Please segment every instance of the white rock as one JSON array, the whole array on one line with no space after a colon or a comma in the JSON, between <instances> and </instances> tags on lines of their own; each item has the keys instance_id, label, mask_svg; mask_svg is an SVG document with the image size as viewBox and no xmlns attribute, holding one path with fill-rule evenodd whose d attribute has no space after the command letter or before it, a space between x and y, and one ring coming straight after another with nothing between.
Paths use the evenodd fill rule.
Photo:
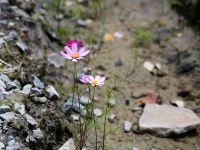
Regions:
<instances>
[{"instance_id":1,"label":"white rock","mask_svg":"<svg viewBox=\"0 0 200 150\"><path fill-rule=\"evenodd\" d=\"M15 44L24 52L29 48L21 41L19 41Z\"/></svg>"},{"instance_id":2,"label":"white rock","mask_svg":"<svg viewBox=\"0 0 200 150\"><path fill-rule=\"evenodd\" d=\"M161 64L157 62L156 64L155 62L155 67L159 70L163 69L162 68L162 65Z\"/></svg>"},{"instance_id":3,"label":"white rock","mask_svg":"<svg viewBox=\"0 0 200 150\"><path fill-rule=\"evenodd\" d=\"M145 63L144 61L143 67L150 72L152 72L154 68L154 64L150 63L152 62L147 61Z\"/></svg>"},{"instance_id":4,"label":"white rock","mask_svg":"<svg viewBox=\"0 0 200 150\"><path fill-rule=\"evenodd\" d=\"M134 148L131 150L140 150L136 147L132 147Z\"/></svg>"},{"instance_id":5,"label":"white rock","mask_svg":"<svg viewBox=\"0 0 200 150\"><path fill-rule=\"evenodd\" d=\"M112 124L115 120L116 118L116 115L115 114L111 114L108 118L108 119Z\"/></svg>"},{"instance_id":6,"label":"white rock","mask_svg":"<svg viewBox=\"0 0 200 150\"><path fill-rule=\"evenodd\" d=\"M118 31L114 33L114 35L115 37L120 39L124 37L124 34L122 32Z\"/></svg>"},{"instance_id":7,"label":"white rock","mask_svg":"<svg viewBox=\"0 0 200 150\"><path fill-rule=\"evenodd\" d=\"M72 114L71 117L73 121L79 121L80 116L78 115Z\"/></svg>"},{"instance_id":8,"label":"white rock","mask_svg":"<svg viewBox=\"0 0 200 150\"><path fill-rule=\"evenodd\" d=\"M43 138L43 133L40 129L40 128L35 129L37 130L33 130L33 138L38 139L39 140Z\"/></svg>"},{"instance_id":9,"label":"white rock","mask_svg":"<svg viewBox=\"0 0 200 150\"><path fill-rule=\"evenodd\" d=\"M0 150L3 150L5 146L1 141L0 144Z\"/></svg>"},{"instance_id":10,"label":"white rock","mask_svg":"<svg viewBox=\"0 0 200 150\"><path fill-rule=\"evenodd\" d=\"M141 130L145 130L152 131L158 134L163 136L167 136L173 133L177 134L181 134L193 129L194 129L200 126L200 119L194 112L189 109L177 107L169 105L164 105L153 104L149 105L146 105L144 109L144 111L139 121L139 127Z\"/></svg>"},{"instance_id":11,"label":"white rock","mask_svg":"<svg viewBox=\"0 0 200 150\"><path fill-rule=\"evenodd\" d=\"M132 122L128 121L124 121L124 131L126 132L130 132L132 127Z\"/></svg>"},{"instance_id":12,"label":"white rock","mask_svg":"<svg viewBox=\"0 0 200 150\"><path fill-rule=\"evenodd\" d=\"M31 84L28 84L24 86L22 92L23 93L26 95L30 94L32 86Z\"/></svg>"},{"instance_id":13,"label":"white rock","mask_svg":"<svg viewBox=\"0 0 200 150\"><path fill-rule=\"evenodd\" d=\"M75 144L73 139L71 137L67 142L62 145L58 150L76 150Z\"/></svg>"},{"instance_id":14,"label":"white rock","mask_svg":"<svg viewBox=\"0 0 200 150\"><path fill-rule=\"evenodd\" d=\"M98 117L101 117L103 113L101 109L96 108L95 110L94 108L94 115Z\"/></svg>"},{"instance_id":15,"label":"white rock","mask_svg":"<svg viewBox=\"0 0 200 150\"><path fill-rule=\"evenodd\" d=\"M15 119L15 113L11 112L6 112L8 113L0 114L0 119L3 119L1 120L9 122Z\"/></svg>"},{"instance_id":16,"label":"white rock","mask_svg":"<svg viewBox=\"0 0 200 150\"><path fill-rule=\"evenodd\" d=\"M184 107L185 104L184 103L182 100L173 100L171 101L170 101L172 105L174 105L178 107Z\"/></svg>"},{"instance_id":17,"label":"white rock","mask_svg":"<svg viewBox=\"0 0 200 150\"><path fill-rule=\"evenodd\" d=\"M24 116L29 124L33 125L37 125L37 123L33 117L28 114L25 114Z\"/></svg>"},{"instance_id":18,"label":"white rock","mask_svg":"<svg viewBox=\"0 0 200 150\"><path fill-rule=\"evenodd\" d=\"M29 135L26 137L26 141L27 143L32 142L36 142L36 140L32 137L34 136Z\"/></svg>"},{"instance_id":19,"label":"white rock","mask_svg":"<svg viewBox=\"0 0 200 150\"><path fill-rule=\"evenodd\" d=\"M16 103L14 105L14 110L18 113L22 115L26 114L25 113L25 105L24 104Z\"/></svg>"},{"instance_id":20,"label":"white rock","mask_svg":"<svg viewBox=\"0 0 200 150\"><path fill-rule=\"evenodd\" d=\"M109 106L113 107L116 103L116 99L115 98L111 98L108 102Z\"/></svg>"},{"instance_id":21,"label":"white rock","mask_svg":"<svg viewBox=\"0 0 200 150\"><path fill-rule=\"evenodd\" d=\"M49 85L48 85L46 89L47 92L50 99L55 100L53 99L58 99L59 98L59 94L58 93L53 86Z\"/></svg>"}]
</instances>

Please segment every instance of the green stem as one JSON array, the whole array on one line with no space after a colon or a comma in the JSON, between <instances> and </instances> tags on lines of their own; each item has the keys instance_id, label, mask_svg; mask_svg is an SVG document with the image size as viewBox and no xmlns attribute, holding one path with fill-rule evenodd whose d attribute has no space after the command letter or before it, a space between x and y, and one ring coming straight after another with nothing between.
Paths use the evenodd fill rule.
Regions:
<instances>
[{"instance_id":1,"label":"green stem","mask_svg":"<svg viewBox=\"0 0 200 150\"><path fill-rule=\"evenodd\" d=\"M96 118L94 114L94 103L95 89L95 85L94 87L93 95L92 102L92 112L94 125L95 133L95 145L96 149L94 150L98 150L98 143L97 145L98 140L98 136L96 124Z\"/></svg>"},{"instance_id":2,"label":"green stem","mask_svg":"<svg viewBox=\"0 0 200 150\"><path fill-rule=\"evenodd\" d=\"M72 104L72 108L74 108L74 104L75 94L75 86L76 82L75 84L76 78L76 62L74 62L74 66L73 77L73 95Z\"/></svg>"},{"instance_id":3,"label":"green stem","mask_svg":"<svg viewBox=\"0 0 200 150\"><path fill-rule=\"evenodd\" d=\"M106 134L105 133L106 129L107 117L107 104L106 102L106 107L104 119L104 123L103 134L103 142L102 143L103 147L102 145L102 150L104 150L105 146L105 140Z\"/></svg>"}]
</instances>

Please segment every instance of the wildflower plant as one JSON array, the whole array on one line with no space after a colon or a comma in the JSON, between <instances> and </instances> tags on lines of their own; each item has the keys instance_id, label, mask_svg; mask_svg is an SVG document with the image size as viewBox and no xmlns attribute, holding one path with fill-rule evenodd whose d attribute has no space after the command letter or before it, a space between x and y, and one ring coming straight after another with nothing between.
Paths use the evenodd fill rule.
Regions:
<instances>
[{"instance_id":1,"label":"wildflower plant","mask_svg":"<svg viewBox=\"0 0 200 150\"><path fill-rule=\"evenodd\" d=\"M82 149L86 142L88 137L88 132L91 128L89 127L94 127L95 135L95 150L99 150L98 143L98 130L97 132L98 126L98 122L94 113L95 101L95 96L96 88L99 87L103 86L105 83L105 77L99 75L93 76L92 76L90 71L88 75L84 75L79 79L82 84L80 89L79 86L77 82L75 82L77 77L77 71L76 64L77 64L79 60L83 59L91 52L84 45L82 41L75 40L71 40L66 43L66 44L64 48L60 53L63 57L73 62L74 67L73 76L73 93L72 104L72 108L74 108L75 97L76 98L78 98L79 106L79 111L80 109L80 94L84 86L89 89L88 90L88 96L91 103L86 105L85 108L87 112L86 115L82 116L82 121L80 116L79 118L79 129L75 132L78 133L75 138L78 139L77 146L76 144L77 149L83 150ZM105 110L104 122L103 126L103 136L102 140L103 146L102 145L103 149L104 150L105 144L105 134L106 122L107 114L108 110L106 105ZM75 93L77 93L77 96L75 96ZM107 96L107 99L109 99L109 96Z\"/></svg>"}]
</instances>

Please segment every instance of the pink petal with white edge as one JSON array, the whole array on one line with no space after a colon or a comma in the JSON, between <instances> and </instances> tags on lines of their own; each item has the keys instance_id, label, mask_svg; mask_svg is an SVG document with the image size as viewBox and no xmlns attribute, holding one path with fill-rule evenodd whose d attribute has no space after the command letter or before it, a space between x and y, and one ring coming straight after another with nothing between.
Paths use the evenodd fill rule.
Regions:
<instances>
[{"instance_id":1,"label":"pink petal with white edge","mask_svg":"<svg viewBox=\"0 0 200 150\"><path fill-rule=\"evenodd\" d=\"M100 77L101 78L98 74L95 78L95 80L99 81Z\"/></svg>"},{"instance_id":2,"label":"pink petal with white edge","mask_svg":"<svg viewBox=\"0 0 200 150\"><path fill-rule=\"evenodd\" d=\"M60 51L60 53L63 57L68 59L72 59L72 57L68 54L67 54L62 51Z\"/></svg>"},{"instance_id":3,"label":"pink petal with white edge","mask_svg":"<svg viewBox=\"0 0 200 150\"><path fill-rule=\"evenodd\" d=\"M84 57L85 56L89 54L90 52L90 50L88 50L82 53L80 53L80 56Z\"/></svg>"},{"instance_id":4,"label":"pink petal with white edge","mask_svg":"<svg viewBox=\"0 0 200 150\"><path fill-rule=\"evenodd\" d=\"M86 47L81 47L78 53L80 55L86 51Z\"/></svg>"},{"instance_id":5,"label":"pink petal with white edge","mask_svg":"<svg viewBox=\"0 0 200 150\"><path fill-rule=\"evenodd\" d=\"M94 79L94 77L93 76L89 76L89 81L91 84Z\"/></svg>"},{"instance_id":6,"label":"pink petal with white edge","mask_svg":"<svg viewBox=\"0 0 200 150\"><path fill-rule=\"evenodd\" d=\"M72 44L72 51L73 53L77 53L77 50L78 48L76 43Z\"/></svg>"},{"instance_id":7,"label":"pink petal with white edge","mask_svg":"<svg viewBox=\"0 0 200 150\"><path fill-rule=\"evenodd\" d=\"M79 60L77 59L83 59L85 57L79 57L75 59Z\"/></svg>"},{"instance_id":8,"label":"pink petal with white edge","mask_svg":"<svg viewBox=\"0 0 200 150\"><path fill-rule=\"evenodd\" d=\"M104 82L106 78L104 77L103 77L98 81L100 82Z\"/></svg>"},{"instance_id":9,"label":"pink petal with white edge","mask_svg":"<svg viewBox=\"0 0 200 150\"><path fill-rule=\"evenodd\" d=\"M67 46L65 46L64 49L65 52L71 55L73 54L72 50Z\"/></svg>"}]
</instances>

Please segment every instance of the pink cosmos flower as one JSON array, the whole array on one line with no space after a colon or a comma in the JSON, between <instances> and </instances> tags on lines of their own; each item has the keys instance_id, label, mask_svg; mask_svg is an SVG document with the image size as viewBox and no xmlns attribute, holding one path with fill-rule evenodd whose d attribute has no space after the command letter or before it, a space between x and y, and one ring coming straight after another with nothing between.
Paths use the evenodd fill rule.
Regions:
<instances>
[{"instance_id":1,"label":"pink cosmos flower","mask_svg":"<svg viewBox=\"0 0 200 150\"><path fill-rule=\"evenodd\" d=\"M78 48L78 47L76 43L72 44L72 47L65 46L63 50L61 51L60 52L61 55L65 58L72 60L73 62L77 62L77 60L82 59L87 55L89 54L90 50L88 50L84 47L81 47L79 51Z\"/></svg>"},{"instance_id":2,"label":"pink cosmos flower","mask_svg":"<svg viewBox=\"0 0 200 150\"><path fill-rule=\"evenodd\" d=\"M83 75L80 80L83 84L88 84L89 82L89 75Z\"/></svg>"},{"instance_id":3,"label":"pink cosmos flower","mask_svg":"<svg viewBox=\"0 0 200 150\"><path fill-rule=\"evenodd\" d=\"M73 44L77 44L78 48L79 47L83 46L83 42L81 41L79 41L75 39L73 40L71 40L66 43L66 46L71 47L72 47Z\"/></svg>"},{"instance_id":4,"label":"pink cosmos flower","mask_svg":"<svg viewBox=\"0 0 200 150\"><path fill-rule=\"evenodd\" d=\"M98 75L94 77L93 76L89 76L89 81L88 82L93 86L102 86L104 84L105 78L106 77L100 77L102 76Z\"/></svg>"}]
</instances>

